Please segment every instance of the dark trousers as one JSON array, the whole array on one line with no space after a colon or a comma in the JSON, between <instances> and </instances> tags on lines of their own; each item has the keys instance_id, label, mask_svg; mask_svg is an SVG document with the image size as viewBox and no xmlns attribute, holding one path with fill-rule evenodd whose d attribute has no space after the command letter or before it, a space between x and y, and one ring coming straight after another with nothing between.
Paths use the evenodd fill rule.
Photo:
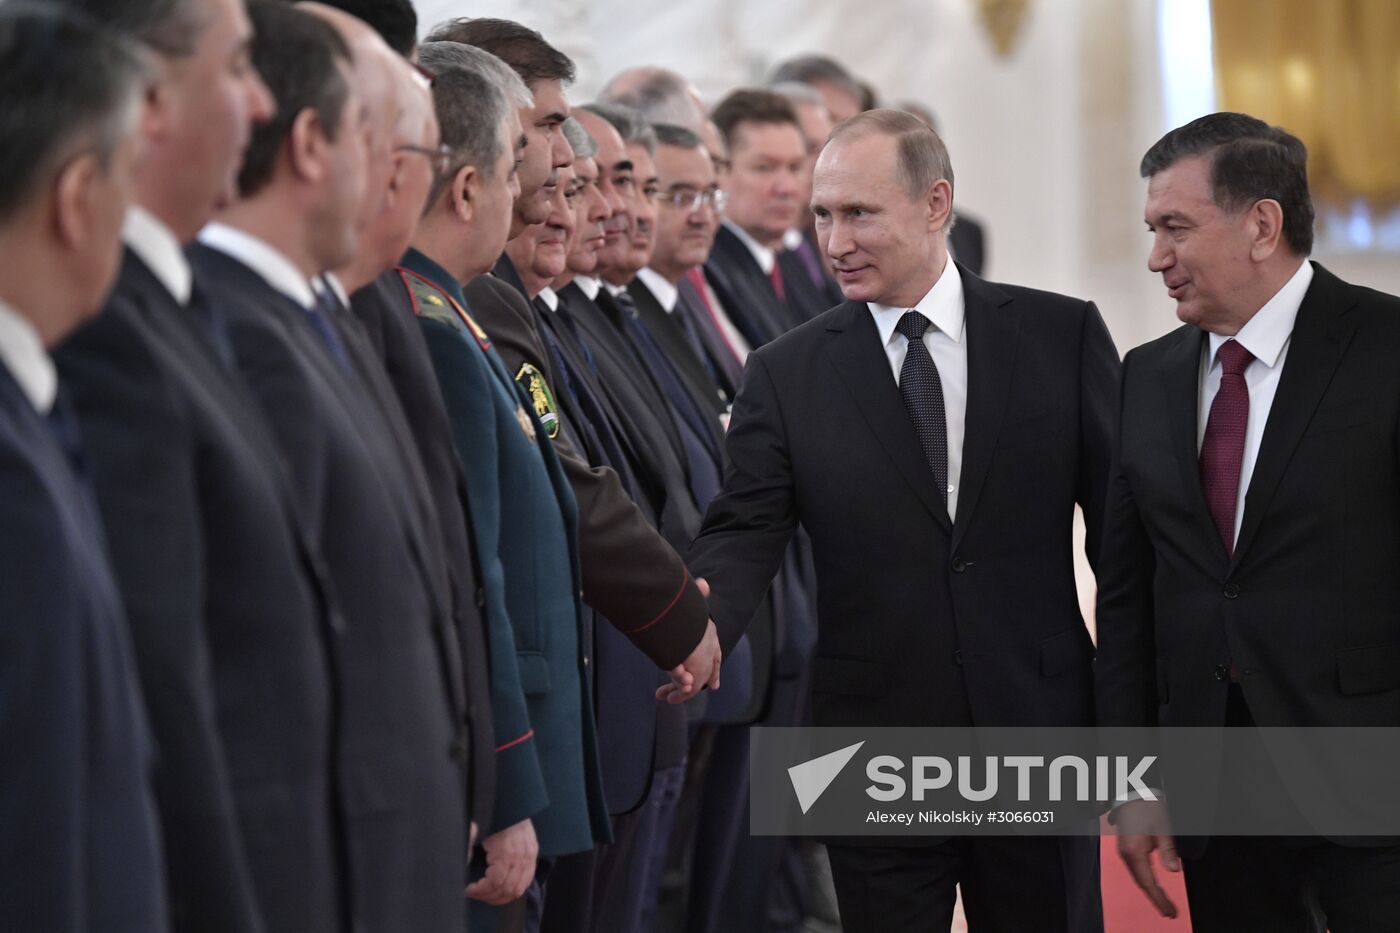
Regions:
<instances>
[{"instance_id":1,"label":"dark trousers","mask_svg":"<svg viewBox=\"0 0 1400 933\"><path fill-rule=\"evenodd\" d=\"M961 885L969 933L1103 933L1102 912L1098 878L1098 838L1090 836L956 838L925 847L827 846L844 933L945 933L951 926L957 889Z\"/></svg>"},{"instance_id":2,"label":"dark trousers","mask_svg":"<svg viewBox=\"0 0 1400 933\"><path fill-rule=\"evenodd\" d=\"M1208 839L1200 856L1182 859L1193 933L1295 933L1371 933L1400 930L1400 846L1343 846L1317 836L1219 836ZM1217 806L1235 811L1255 810L1255 822L1264 826L1278 808L1294 806L1277 772L1250 771L1247 782L1238 776L1226 781ZM1240 688L1232 683L1227 704L1226 726L1249 729L1255 725ZM1226 774L1243 754L1233 754L1247 744L1258 746L1260 738L1249 730L1230 736L1221 768Z\"/></svg>"}]
</instances>

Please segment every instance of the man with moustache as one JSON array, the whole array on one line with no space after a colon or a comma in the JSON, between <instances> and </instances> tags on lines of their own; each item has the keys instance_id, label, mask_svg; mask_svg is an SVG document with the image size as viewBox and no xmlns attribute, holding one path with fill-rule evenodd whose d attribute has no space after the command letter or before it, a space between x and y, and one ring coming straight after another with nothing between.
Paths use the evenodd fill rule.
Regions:
<instances>
[{"instance_id":1,"label":"man with moustache","mask_svg":"<svg viewBox=\"0 0 1400 933\"><path fill-rule=\"evenodd\" d=\"M333 666L340 615L261 413L221 356L204 290L181 251L230 192L253 125L271 116L273 103L247 58L251 27L241 2L198 0L160 5L124 0L69 0L69 4L147 44L162 75L146 107L156 131L137 179L136 203L127 217L122 272L102 316L67 343L56 357L80 419L159 752L156 787L168 860L168 882L173 924L180 930L337 930L345 920L341 797L334 764L338 702Z\"/></svg>"},{"instance_id":2,"label":"man with moustache","mask_svg":"<svg viewBox=\"0 0 1400 933\"><path fill-rule=\"evenodd\" d=\"M315 278L348 262L357 248L365 176L367 108L355 89L350 52L333 28L312 15L278 2L254 2L250 7L256 29L253 60L273 93L278 115L255 131L239 181L239 197L203 233L189 255L216 308L239 371L262 410L291 475L294 501L318 544L344 613L336 648L342 741L335 761L343 792L353 921L372 931L460 930L465 922L462 892L466 880L465 747L459 649L430 534L423 522L398 439L334 316L329 291L316 292Z\"/></svg>"},{"instance_id":3,"label":"man with moustache","mask_svg":"<svg viewBox=\"0 0 1400 933\"><path fill-rule=\"evenodd\" d=\"M1080 614L1072 570L1074 506L1084 508L1089 561L1098 565L1119 362L1096 308L1088 302L978 279L947 260L945 236L952 213L952 167L945 148L934 132L909 114L875 110L837 126L817 162L812 206L824 252L832 261L848 300L751 355L727 437L727 482L689 556L711 578L716 617L731 635L742 630L799 525L809 535L818 584L819 642L812 667L812 708L815 725L881 726L1088 725L1093 715L1092 645ZM948 928L959 885L971 929L1092 931L1102 929L1095 837L927 838L897 849L860 839L827 846L845 930Z\"/></svg>"},{"instance_id":4,"label":"man with moustache","mask_svg":"<svg viewBox=\"0 0 1400 933\"><path fill-rule=\"evenodd\" d=\"M150 784L154 755L128 628L90 484L81 438L48 351L97 311L119 268L122 215L132 200L142 147L139 119L152 74L138 49L59 9L9 4L0 7L0 98L12 103L0 117L0 246L7 260L0 272L0 528L0 739L0 784L5 788L0 817L0 914L11 929L80 933L94 929L134 933L169 929L157 815Z\"/></svg>"},{"instance_id":5,"label":"man with moustache","mask_svg":"<svg viewBox=\"0 0 1400 933\"><path fill-rule=\"evenodd\" d=\"M734 293L719 296L753 347L763 345L800 323L802 318L789 299L786 277L777 260L785 234L799 221L808 147L796 114L787 99L769 90L742 89L732 92L714 109L713 116L725 139L732 164L722 183L727 196L726 213L707 267L715 271L711 284L718 290L727 281Z\"/></svg>"}]
</instances>

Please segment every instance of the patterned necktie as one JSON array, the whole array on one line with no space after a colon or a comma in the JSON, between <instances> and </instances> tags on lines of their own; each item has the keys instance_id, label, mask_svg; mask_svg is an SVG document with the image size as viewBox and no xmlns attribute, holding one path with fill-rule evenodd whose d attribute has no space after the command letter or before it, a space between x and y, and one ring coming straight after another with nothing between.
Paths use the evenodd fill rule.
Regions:
<instances>
[{"instance_id":1,"label":"patterned necktie","mask_svg":"<svg viewBox=\"0 0 1400 933\"><path fill-rule=\"evenodd\" d=\"M907 338L908 344L899 382L901 395L939 489L940 495L946 506L948 490L948 448L945 403L938 370L922 338L931 322L920 313L911 309L902 316L895 330Z\"/></svg>"},{"instance_id":2,"label":"patterned necktie","mask_svg":"<svg viewBox=\"0 0 1400 933\"><path fill-rule=\"evenodd\" d=\"M1249 409L1249 392L1244 373L1255 357L1243 346L1233 339L1222 344L1217 353L1222 367L1220 386L1212 402L1199 457L1199 464L1202 486L1213 519L1227 554L1233 558L1236 509Z\"/></svg>"}]
</instances>

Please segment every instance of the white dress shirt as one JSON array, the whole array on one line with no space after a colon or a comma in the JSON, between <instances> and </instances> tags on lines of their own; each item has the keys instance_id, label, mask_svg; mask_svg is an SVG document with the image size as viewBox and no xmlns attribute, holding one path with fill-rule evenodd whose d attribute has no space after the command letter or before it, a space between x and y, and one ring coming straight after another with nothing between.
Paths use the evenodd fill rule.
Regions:
<instances>
[{"instance_id":1,"label":"white dress shirt","mask_svg":"<svg viewBox=\"0 0 1400 933\"><path fill-rule=\"evenodd\" d=\"M644 285L658 301L663 309L669 314L674 312L679 296L677 287L651 268L647 267L640 270L637 275Z\"/></svg>"},{"instance_id":2,"label":"white dress shirt","mask_svg":"<svg viewBox=\"0 0 1400 933\"><path fill-rule=\"evenodd\" d=\"M316 303L316 295L309 280L288 257L264 241L244 231L216 222L208 225L199 234L199 241L244 263L275 289L291 298L307 310Z\"/></svg>"},{"instance_id":3,"label":"white dress shirt","mask_svg":"<svg viewBox=\"0 0 1400 933\"><path fill-rule=\"evenodd\" d=\"M753 256L765 275L771 275L776 263L776 255L773 250L761 244L753 237L732 221L726 219L721 222L736 235Z\"/></svg>"},{"instance_id":4,"label":"white dress shirt","mask_svg":"<svg viewBox=\"0 0 1400 933\"><path fill-rule=\"evenodd\" d=\"M4 302L0 300L0 360L8 370L38 414L46 417L55 402L58 385L55 367L36 330L30 321Z\"/></svg>"},{"instance_id":5,"label":"white dress shirt","mask_svg":"<svg viewBox=\"0 0 1400 933\"><path fill-rule=\"evenodd\" d=\"M1289 280L1245 325L1233 338L1211 333L1202 354L1198 397L1197 446L1198 454L1205 435L1211 406L1220 386L1223 370L1218 358L1218 350L1227 340L1234 339L1255 357L1244 372L1249 396L1249 408L1235 513L1234 535L1237 539L1242 523L1246 496L1265 427L1280 379L1298 310L1314 274L1312 264L1305 260Z\"/></svg>"},{"instance_id":6,"label":"white dress shirt","mask_svg":"<svg viewBox=\"0 0 1400 933\"><path fill-rule=\"evenodd\" d=\"M948 512L951 519L956 516L965 428L968 382L967 343L964 339L965 303L961 278L955 264L949 261L934 286L913 308L932 323L922 338L937 368L943 392L947 432L948 460ZM908 347L908 340L895 329L908 308L868 303L868 308L873 316L896 383L898 383Z\"/></svg>"},{"instance_id":7,"label":"white dress shirt","mask_svg":"<svg viewBox=\"0 0 1400 933\"><path fill-rule=\"evenodd\" d=\"M581 275L575 275L574 281L590 300L596 300L601 288L601 281L597 278L591 276Z\"/></svg>"},{"instance_id":8,"label":"white dress shirt","mask_svg":"<svg viewBox=\"0 0 1400 933\"><path fill-rule=\"evenodd\" d=\"M538 297L544 302L551 312L557 311L559 304L559 299L557 294L552 288L547 286L539 292Z\"/></svg>"},{"instance_id":9,"label":"white dress shirt","mask_svg":"<svg viewBox=\"0 0 1400 933\"><path fill-rule=\"evenodd\" d=\"M192 293L192 270L174 233L160 220L139 205L132 205L125 215L122 236L124 244L130 248L181 306L188 306Z\"/></svg>"}]
</instances>

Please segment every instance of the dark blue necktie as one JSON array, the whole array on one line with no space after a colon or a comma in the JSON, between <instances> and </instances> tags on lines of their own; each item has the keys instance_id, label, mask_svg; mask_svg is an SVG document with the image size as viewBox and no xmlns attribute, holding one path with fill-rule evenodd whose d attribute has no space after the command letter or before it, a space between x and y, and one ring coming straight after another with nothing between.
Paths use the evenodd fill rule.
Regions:
<instances>
[{"instance_id":1,"label":"dark blue necktie","mask_svg":"<svg viewBox=\"0 0 1400 933\"><path fill-rule=\"evenodd\" d=\"M227 316L221 306L207 298L197 286L193 286L187 308L188 313L192 315L198 325L197 329L210 338L214 348L221 361L231 370L236 368L236 357L229 331Z\"/></svg>"},{"instance_id":2,"label":"dark blue necktie","mask_svg":"<svg viewBox=\"0 0 1400 933\"><path fill-rule=\"evenodd\" d=\"M329 288L323 288L306 312L309 321L343 372L350 372L349 356L332 322L332 316L339 303L337 298Z\"/></svg>"},{"instance_id":3,"label":"dark blue necktie","mask_svg":"<svg viewBox=\"0 0 1400 933\"><path fill-rule=\"evenodd\" d=\"M920 313L912 310L903 315L896 329L907 338L908 345L899 383L901 395L939 489L940 495L946 506L948 491L948 449L945 405L941 381L937 368L922 338L931 322Z\"/></svg>"}]
</instances>

